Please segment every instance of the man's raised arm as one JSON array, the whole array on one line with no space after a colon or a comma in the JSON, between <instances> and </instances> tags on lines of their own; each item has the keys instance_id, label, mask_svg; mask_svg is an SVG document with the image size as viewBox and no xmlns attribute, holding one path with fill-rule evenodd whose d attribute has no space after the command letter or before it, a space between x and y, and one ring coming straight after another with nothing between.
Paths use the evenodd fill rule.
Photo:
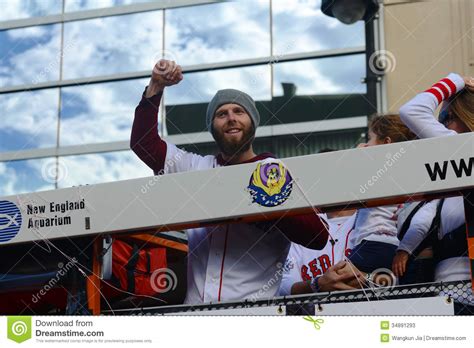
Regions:
<instances>
[{"instance_id":1,"label":"man's raised arm","mask_svg":"<svg viewBox=\"0 0 474 348\"><path fill-rule=\"evenodd\" d=\"M135 116L132 128L130 143L130 147L138 157L152 169L156 174L163 170L167 151L166 143L160 137L158 133L158 112L160 103L164 88L179 83L183 78L181 67L172 61L164 60L160 60L154 67L150 81L139 104L135 110Z\"/></svg>"}]
</instances>

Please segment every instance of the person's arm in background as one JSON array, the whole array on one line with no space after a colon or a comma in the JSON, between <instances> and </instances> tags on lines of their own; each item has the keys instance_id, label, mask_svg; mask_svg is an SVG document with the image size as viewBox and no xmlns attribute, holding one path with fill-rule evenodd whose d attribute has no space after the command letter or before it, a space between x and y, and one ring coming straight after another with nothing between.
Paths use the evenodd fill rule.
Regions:
<instances>
[{"instance_id":1,"label":"person's arm in background","mask_svg":"<svg viewBox=\"0 0 474 348\"><path fill-rule=\"evenodd\" d=\"M135 154L156 173L163 171L167 152L167 145L165 141L161 139L158 133L158 112L163 92L166 87L174 85L180 82L183 78L181 67L172 61L160 60L155 66L148 86L140 102L135 111L135 116L132 128L130 143L130 147Z\"/></svg>"},{"instance_id":2,"label":"person's arm in background","mask_svg":"<svg viewBox=\"0 0 474 348\"><path fill-rule=\"evenodd\" d=\"M313 291L310 284L310 281L299 281L292 284L291 283L290 293L291 295L295 295L304 294L313 293Z\"/></svg>"},{"instance_id":3,"label":"person's arm in background","mask_svg":"<svg viewBox=\"0 0 474 348\"><path fill-rule=\"evenodd\" d=\"M397 277L402 277L405 273L407 264L409 257L418 246L428 237L433 220L436 214L438 203L439 205L439 200L434 200L427 203L418 210L412 219L409 227L399 245L392 263L392 270Z\"/></svg>"},{"instance_id":4,"label":"person's arm in background","mask_svg":"<svg viewBox=\"0 0 474 348\"><path fill-rule=\"evenodd\" d=\"M457 74L451 73L448 77L441 80L435 84L429 89L417 95L411 100L400 108L400 117L404 124L414 133L420 138L427 138L454 135L456 135L456 132L447 128L436 119L434 114L440 104L463 89L466 82L464 78Z\"/></svg>"},{"instance_id":5,"label":"person's arm in background","mask_svg":"<svg viewBox=\"0 0 474 348\"><path fill-rule=\"evenodd\" d=\"M277 227L293 242L308 248L319 250L324 248L328 240L329 232L329 226L325 219L314 213L307 214L287 217L283 218L277 222Z\"/></svg>"},{"instance_id":6,"label":"person's arm in background","mask_svg":"<svg viewBox=\"0 0 474 348\"><path fill-rule=\"evenodd\" d=\"M260 228L268 231L273 228L275 228L285 235L290 241L310 249L319 250L323 249L328 241L329 231L329 226L323 215L325 214L318 215L314 213L305 214L292 216L285 216L279 219L257 222L256 225Z\"/></svg>"}]
</instances>

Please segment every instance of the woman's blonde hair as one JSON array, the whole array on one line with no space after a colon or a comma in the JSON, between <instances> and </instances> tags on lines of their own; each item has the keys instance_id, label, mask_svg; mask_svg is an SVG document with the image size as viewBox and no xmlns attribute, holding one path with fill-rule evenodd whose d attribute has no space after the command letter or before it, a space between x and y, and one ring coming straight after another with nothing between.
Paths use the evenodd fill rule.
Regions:
<instances>
[{"instance_id":1,"label":"woman's blonde hair","mask_svg":"<svg viewBox=\"0 0 474 348\"><path fill-rule=\"evenodd\" d=\"M368 125L369 130L376 134L378 138L382 140L389 137L393 143L412 140L416 139L416 135L410 131L410 130L401 120L399 114L374 114L370 119Z\"/></svg>"},{"instance_id":2,"label":"woman's blonde hair","mask_svg":"<svg viewBox=\"0 0 474 348\"><path fill-rule=\"evenodd\" d=\"M455 95L453 99L449 105L449 111L456 116L466 125L468 129L472 132L474 131L474 88L468 86Z\"/></svg>"}]
</instances>

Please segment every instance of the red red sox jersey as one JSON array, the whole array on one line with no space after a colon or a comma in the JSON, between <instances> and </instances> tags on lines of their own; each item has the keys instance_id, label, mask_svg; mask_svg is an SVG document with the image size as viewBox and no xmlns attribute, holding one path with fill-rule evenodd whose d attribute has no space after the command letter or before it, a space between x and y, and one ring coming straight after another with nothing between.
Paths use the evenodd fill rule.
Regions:
<instances>
[{"instance_id":1,"label":"red red sox jersey","mask_svg":"<svg viewBox=\"0 0 474 348\"><path fill-rule=\"evenodd\" d=\"M354 226L355 218L355 213L351 216L339 217L328 220L329 224L329 231L333 239L329 238L327 243L323 249L319 250L315 250L307 248L295 243L291 243L290 250L287 257L282 275L282 280L279 291L280 296L290 295L292 285L297 282L306 281L310 280L325 273L331 266L349 256L352 247L350 239L350 236Z\"/></svg>"}]
</instances>

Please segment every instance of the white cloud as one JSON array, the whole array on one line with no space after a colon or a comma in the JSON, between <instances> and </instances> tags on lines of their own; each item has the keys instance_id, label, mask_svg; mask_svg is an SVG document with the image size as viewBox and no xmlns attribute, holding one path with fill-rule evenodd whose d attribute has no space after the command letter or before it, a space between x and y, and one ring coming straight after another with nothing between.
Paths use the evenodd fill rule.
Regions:
<instances>
[{"instance_id":1,"label":"white cloud","mask_svg":"<svg viewBox=\"0 0 474 348\"><path fill-rule=\"evenodd\" d=\"M0 182L2 182L2 185L0 185L0 196L5 196L12 195L19 192L17 185L18 185L17 181L17 177L14 169L8 167L6 163L0 161Z\"/></svg>"},{"instance_id":2,"label":"white cloud","mask_svg":"<svg viewBox=\"0 0 474 348\"><path fill-rule=\"evenodd\" d=\"M330 58L319 60L302 61L289 63L283 63L275 67L275 91L278 96L283 94L281 86L282 82L294 83L297 87L297 95L317 95L345 93L364 93L366 88L361 82L365 69L363 56L348 57Z\"/></svg>"},{"instance_id":3,"label":"white cloud","mask_svg":"<svg viewBox=\"0 0 474 348\"><path fill-rule=\"evenodd\" d=\"M57 184L61 188L80 185L102 183L141 177L145 177L153 175L152 170L144 164L130 151L113 153L72 156L60 158L59 167L62 179ZM42 160L34 160L4 163L0 161L0 181L2 184L0 187L0 196L47 190L54 188L52 184L48 183L43 176L45 172L44 166L48 165L54 159L44 159Z\"/></svg>"},{"instance_id":4,"label":"white cloud","mask_svg":"<svg viewBox=\"0 0 474 348\"><path fill-rule=\"evenodd\" d=\"M105 154L98 154L66 157L60 158L60 172L64 179L58 182L59 187L67 187L81 185L115 181L141 177L145 177L153 175L152 170L140 161L131 151ZM16 162L0 162L0 181L2 184L0 187L0 196L6 196L16 194L47 190L54 188L43 176L45 172L44 166L55 160L51 159L43 159L41 160L32 160Z\"/></svg>"},{"instance_id":5,"label":"white cloud","mask_svg":"<svg viewBox=\"0 0 474 348\"><path fill-rule=\"evenodd\" d=\"M118 5L125 5L134 3L151 2L156 0L80 0L82 1L76 0L66 0L65 9L66 13L67 12L92 9L110 7Z\"/></svg>"},{"instance_id":6,"label":"white cloud","mask_svg":"<svg viewBox=\"0 0 474 348\"><path fill-rule=\"evenodd\" d=\"M153 175L152 170L140 161L130 150L126 152L110 153L105 155L100 154L65 157L60 159L61 166L66 168L67 174L65 178L57 184L61 187L68 187L72 186L116 181L149 176Z\"/></svg>"},{"instance_id":7,"label":"white cloud","mask_svg":"<svg viewBox=\"0 0 474 348\"><path fill-rule=\"evenodd\" d=\"M274 14L285 14L303 18L306 17L312 19L310 20L318 19L318 15L320 17L324 16L320 11L321 4L321 0L279 0L273 2L273 8Z\"/></svg>"},{"instance_id":8,"label":"white cloud","mask_svg":"<svg viewBox=\"0 0 474 348\"><path fill-rule=\"evenodd\" d=\"M20 29L14 30L10 30L6 32L9 38L12 39L16 39L35 38L40 37L46 34L47 34L47 29L43 26L34 26L36 27L31 27Z\"/></svg>"},{"instance_id":9,"label":"white cloud","mask_svg":"<svg viewBox=\"0 0 474 348\"><path fill-rule=\"evenodd\" d=\"M170 10L167 14L166 31L166 42L167 50L174 52L181 64L186 65L201 63L209 63L266 56L270 55L269 12L269 1L242 1L238 2L230 2Z\"/></svg>"},{"instance_id":10,"label":"white cloud","mask_svg":"<svg viewBox=\"0 0 474 348\"><path fill-rule=\"evenodd\" d=\"M46 160L27 160L29 161L7 162L0 162L0 181L3 185L0 185L0 196L6 196L24 193L41 191L53 189L54 185L45 182L42 176L41 169Z\"/></svg>"},{"instance_id":11,"label":"white cloud","mask_svg":"<svg viewBox=\"0 0 474 348\"><path fill-rule=\"evenodd\" d=\"M183 81L178 85L167 90L165 103L173 105L193 103L200 103L209 102L218 89L233 88L238 89L246 92L256 100L271 100L270 81L270 67L266 65L262 66L221 70L209 72L197 73L185 76Z\"/></svg>"},{"instance_id":12,"label":"white cloud","mask_svg":"<svg viewBox=\"0 0 474 348\"><path fill-rule=\"evenodd\" d=\"M140 70L152 69L154 57L162 50L162 11L154 11L145 13L96 19L66 23L65 28L65 45L70 48L64 52L64 79L93 76Z\"/></svg>"},{"instance_id":13,"label":"white cloud","mask_svg":"<svg viewBox=\"0 0 474 348\"><path fill-rule=\"evenodd\" d=\"M326 16L320 11L321 5L321 1L317 0L304 0L292 1L285 0L281 1L274 1L273 5L274 23L274 44L275 54L286 54L298 52L305 52L363 45L365 41L364 31L364 27L362 22L348 26L341 23L336 19Z\"/></svg>"},{"instance_id":14,"label":"white cloud","mask_svg":"<svg viewBox=\"0 0 474 348\"><path fill-rule=\"evenodd\" d=\"M68 12L74 11L91 9L98 8L103 8L110 7L115 5L120 2L116 0L80 0L82 1L74 0L65 0L65 11Z\"/></svg>"},{"instance_id":15,"label":"white cloud","mask_svg":"<svg viewBox=\"0 0 474 348\"><path fill-rule=\"evenodd\" d=\"M57 127L57 117L58 89L48 89L31 92L26 92L0 95L0 108L2 111L2 125L1 132L9 132L17 135L15 147L16 149L36 147L54 146Z\"/></svg>"},{"instance_id":16,"label":"white cloud","mask_svg":"<svg viewBox=\"0 0 474 348\"><path fill-rule=\"evenodd\" d=\"M50 14L61 13L61 1L55 0L43 0L37 1L31 0L27 1L23 0L2 0L0 2L2 10L0 13L0 20L10 20L30 17Z\"/></svg>"},{"instance_id":17,"label":"white cloud","mask_svg":"<svg viewBox=\"0 0 474 348\"><path fill-rule=\"evenodd\" d=\"M140 97L147 80L139 79L141 80L119 82L115 83L97 84L86 86L65 88L63 95L63 110L69 112L61 120L61 137L60 141L61 145L72 145L112 141L125 140L129 139L134 114L134 110L140 99ZM73 104L81 104L79 109ZM74 106L68 106L70 104Z\"/></svg>"},{"instance_id":18,"label":"white cloud","mask_svg":"<svg viewBox=\"0 0 474 348\"><path fill-rule=\"evenodd\" d=\"M17 40L28 40L29 47L22 52L14 53L10 56L5 54L2 64L6 67L0 70L1 82L3 86L10 85L29 84L59 79L60 25L51 25L50 26L36 27L6 31L6 35ZM32 35L37 35L43 38L43 40L30 40ZM13 48L17 46L12 39L10 42ZM44 37L48 37L47 42ZM23 41L23 45L27 44Z\"/></svg>"}]
</instances>

